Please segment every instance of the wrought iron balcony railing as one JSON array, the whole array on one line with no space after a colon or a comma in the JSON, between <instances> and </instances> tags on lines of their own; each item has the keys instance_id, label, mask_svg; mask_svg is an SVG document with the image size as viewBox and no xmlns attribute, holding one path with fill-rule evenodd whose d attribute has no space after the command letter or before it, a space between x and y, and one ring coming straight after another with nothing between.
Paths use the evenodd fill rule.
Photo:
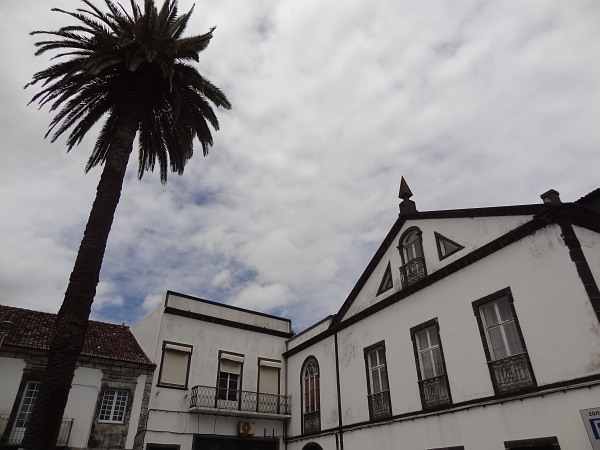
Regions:
<instances>
[{"instance_id":1,"label":"wrought iron balcony railing","mask_svg":"<svg viewBox=\"0 0 600 450\"><path fill-rule=\"evenodd\" d=\"M195 409L202 408L227 410L243 412L250 412L266 414L291 415L291 397L282 395L270 394L239 390L235 390L206 386L202 386L198 385L191 388L190 409Z\"/></svg>"},{"instance_id":2,"label":"wrought iron balcony railing","mask_svg":"<svg viewBox=\"0 0 600 450\"><path fill-rule=\"evenodd\" d=\"M392 415L391 408L390 395L389 391L383 391L379 393L373 394L368 396L370 417L372 421L373 420L389 417Z\"/></svg>"},{"instance_id":3,"label":"wrought iron balcony railing","mask_svg":"<svg viewBox=\"0 0 600 450\"><path fill-rule=\"evenodd\" d=\"M527 358L525 353L522 353L498 360L489 362L497 393L508 393L518 391L528 387L535 386Z\"/></svg>"},{"instance_id":4,"label":"wrought iron balcony railing","mask_svg":"<svg viewBox=\"0 0 600 450\"><path fill-rule=\"evenodd\" d=\"M450 398L448 388L447 379L445 375L442 375L437 377L426 379L419 382L422 395L423 403L423 408L430 408L447 405L450 403Z\"/></svg>"},{"instance_id":5,"label":"wrought iron balcony railing","mask_svg":"<svg viewBox=\"0 0 600 450\"><path fill-rule=\"evenodd\" d=\"M0 417L0 431L4 431L0 435L1 438L3 433L4 437L0 442L4 442L7 445L20 445L24 437L27 426L27 421L23 421L22 419L17 419L13 425L12 424L10 431L7 427L9 421L8 417ZM56 447L67 447L73 423L73 419L63 419L60 427Z\"/></svg>"},{"instance_id":6,"label":"wrought iron balcony railing","mask_svg":"<svg viewBox=\"0 0 600 450\"><path fill-rule=\"evenodd\" d=\"M405 287L425 277L427 274L424 257L417 257L406 264L400 267L401 281L402 287Z\"/></svg>"},{"instance_id":7,"label":"wrought iron balcony railing","mask_svg":"<svg viewBox=\"0 0 600 450\"><path fill-rule=\"evenodd\" d=\"M317 432L321 430L320 417L320 411L316 411L312 412L303 414L303 433L312 433Z\"/></svg>"}]
</instances>

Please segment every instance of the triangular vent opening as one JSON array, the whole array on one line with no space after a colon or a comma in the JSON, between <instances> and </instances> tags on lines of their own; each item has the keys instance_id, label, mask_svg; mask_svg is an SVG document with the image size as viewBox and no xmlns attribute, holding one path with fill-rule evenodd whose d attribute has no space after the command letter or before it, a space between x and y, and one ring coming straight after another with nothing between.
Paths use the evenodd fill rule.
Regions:
<instances>
[{"instance_id":1,"label":"triangular vent opening","mask_svg":"<svg viewBox=\"0 0 600 450\"><path fill-rule=\"evenodd\" d=\"M393 281L392 277L391 266L389 262L388 263L388 264L384 274L380 283L380 285L376 295L379 295L385 292L393 287Z\"/></svg>"},{"instance_id":2,"label":"triangular vent opening","mask_svg":"<svg viewBox=\"0 0 600 450\"><path fill-rule=\"evenodd\" d=\"M436 232L434 232L438 253L440 260L442 260L459 251L465 247L447 238Z\"/></svg>"}]
</instances>

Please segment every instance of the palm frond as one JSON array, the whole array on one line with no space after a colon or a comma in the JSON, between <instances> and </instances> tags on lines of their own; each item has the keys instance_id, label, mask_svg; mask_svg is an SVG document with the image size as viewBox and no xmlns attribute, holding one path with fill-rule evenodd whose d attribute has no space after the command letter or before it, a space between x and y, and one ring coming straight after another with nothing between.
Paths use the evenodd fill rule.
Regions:
<instances>
[{"instance_id":1,"label":"palm frond","mask_svg":"<svg viewBox=\"0 0 600 450\"><path fill-rule=\"evenodd\" d=\"M203 34L189 37L182 37L195 7L178 16L177 0L164 0L159 9L153 0L145 0L142 7L130 0L128 10L114 0L104 0L104 11L89 0L81 0L84 6L71 12L56 8L52 10L66 15L75 22L54 31L34 31L32 35L45 37L36 42L36 55L50 53L57 62L34 74L31 81L25 86L42 85L30 100L41 107L48 106L55 113L45 136L54 141L65 134L68 150L79 144L99 122L104 121L85 169L104 163L117 130L126 123L138 132L138 178L158 167L161 182L166 184L168 171L181 174L194 152L194 143L198 141L205 156L213 143L211 129L218 130L220 125L213 107L230 109L231 105L224 93L200 74L189 62L199 60L199 55L209 44L213 36L214 28Z\"/></svg>"}]
</instances>

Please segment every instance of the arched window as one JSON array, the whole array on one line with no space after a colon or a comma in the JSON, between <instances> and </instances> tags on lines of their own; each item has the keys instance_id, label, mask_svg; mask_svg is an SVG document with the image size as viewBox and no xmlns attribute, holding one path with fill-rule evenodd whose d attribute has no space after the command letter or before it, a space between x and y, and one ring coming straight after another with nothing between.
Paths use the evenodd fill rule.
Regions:
<instances>
[{"instance_id":1,"label":"arched window","mask_svg":"<svg viewBox=\"0 0 600 450\"><path fill-rule=\"evenodd\" d=\"M415 227L411 227L405 231L400 240L398 248L400 252L403 264L400 271L402 286L405 287L419 280L427 275L422 244L422 234L419 228Z\"/></svg>"},{"instance_id":2,"label":"arched window","mask_svg":"<svg viewBox=\"0 0 600 450\"><path fill-rule=\"evenodd\" d=\"M309 357L304 363L302 373L302 387L303 429L303 433L310 433L320 431L320 392L319 369L317 360L313 357Z\"/></svg>"}]
</instances>

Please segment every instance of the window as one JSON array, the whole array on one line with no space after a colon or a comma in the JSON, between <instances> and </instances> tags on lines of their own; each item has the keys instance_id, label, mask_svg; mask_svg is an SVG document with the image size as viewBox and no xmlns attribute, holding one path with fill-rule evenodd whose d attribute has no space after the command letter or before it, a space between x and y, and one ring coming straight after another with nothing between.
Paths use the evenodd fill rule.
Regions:
<instances>
[{"instance_id":1,"label":"window","mask_svg":"<svg viewBox=\"0 0 600 450\"><path fill-rule=\"evenodd\" d=\"M41 382L29 380L26 384L16 418L7 443L15 443L20 444L24 436L28 421L36 402Z\"/></svg>"},{"instance_id":2,"label":"window","mask_svg":"<svg viewBox=\"0 0 600 450\"><path fill-rule=\"evenodd\" d=\"M310 433L320 431L320 390L319 367L317 360L313 357L309 357L305 362L303 366L301 384L302 382L303 402L303 433Z\"/></svg>"},{"instance_id":3,"label":"window","mask_svg":"<svg viewBox=\"0 0 600 450\"><path fill-rule=\"evenodd\" d=\"M172 343L165 341L163 344L163 352L158 385L165 387L181 388L183 389L187 388L189 369L191 360L191 356L193 347L189 345Z\"/></svg>"},{"instance_id":4,"label":"window","mask_svg":"<svg viewBox=\"0 0 600 450\"><path fill-rule=\"evenodd\" d=\"M535 385L535 381L514 308L512 296L509 288L477 301L473 304L482 337L495 391L497 394L513 392Z\"/></svg>"},{"instance_id":5,"label":"window","mask_svg":"<svg viewBox=\"0 0 600 450\"><path fill-rule=\"evenodd\" d=\"M367 372L369 409L371 419L373 420L386 417L391 416L391 408L386 360L385 355L385 344L382 342L365 349L365 356Z\"/></svg>"},{"instance_id":6,"label":"window","mask_svg":"<svg viewBox=\"0 0 600 450\"><path fill-rule=\"evenodd\" d=\"M464 248L465 247L447 238L436 232L434 232L437 247L438 251L439 259L442 260Z\"/></svg>"},{"instance_id":7,"label":"window","mask_svg":"<svg viewBox=\"0 0 600 450\"><path fill-rule=\"evenodd\" d=\"M381 281L376 295L379 295L393 288L393 282L390 263L388 261L388 264Z\"/></svg>"},{"instance_id":8,"label":"window","mask_svg":"<svg viewBox=\"0 0 600 450\"><path fill-rule=\"evenodd\" d=\"M419 280L427 275L425 261L423 255L422 240L421 231L415 227L411 227L405 231L401 238L398 248L400 252L403 264L400 269L401 275L401 285L405 287Z\"/></svg>"},{"instance_id":9,"label":"window","mask_svg":"<svg viewBox=\"0 0 600 450\"><path fill-rule=\"evenodd\" d=\"M281 361L259 358L258 365L259 365L258 388L258 410L261 412L280 413L282 405L285 411L285 404L280 404L280 379Z\"/></svg>"},{"instance_id":10,"label":"window","mask_svg":"<svg viewBox=\"0 0 600 450\"><path fill-rule=\"evenodd\" d=\"M221 350L219 365L217 397L219 401L219 407L235 407L231 402L237 403L239 399L239 393L241 386L241 381L242 369L244 361L244 356L240 354L223 352Z\"/></svg>"},{"instance_id":11,"label":"window","mask_svg":"<svg viewBox=\"0 0 600 450\"><path fill-rule=\"evenodd\" d=\"M411 336L415 353L415 358L417 362L417 370L422 404L424 409L450 404L451 402L448 380L446 374L445 367L439 333L437 318L419 326L411 329Z\"/></svg>"},{"instance_id":12,"label":"window","mask_svg":"<svg viewBox=\"0 0 600 450\"><path fill-rule=\"evenodd\" d=\"M125 412L128 398L128 391L124 390L110 389L106 389L103 396L99 416L99 421L106 422L123 423L124 421Z\"/></svg>"}]
</instances>

